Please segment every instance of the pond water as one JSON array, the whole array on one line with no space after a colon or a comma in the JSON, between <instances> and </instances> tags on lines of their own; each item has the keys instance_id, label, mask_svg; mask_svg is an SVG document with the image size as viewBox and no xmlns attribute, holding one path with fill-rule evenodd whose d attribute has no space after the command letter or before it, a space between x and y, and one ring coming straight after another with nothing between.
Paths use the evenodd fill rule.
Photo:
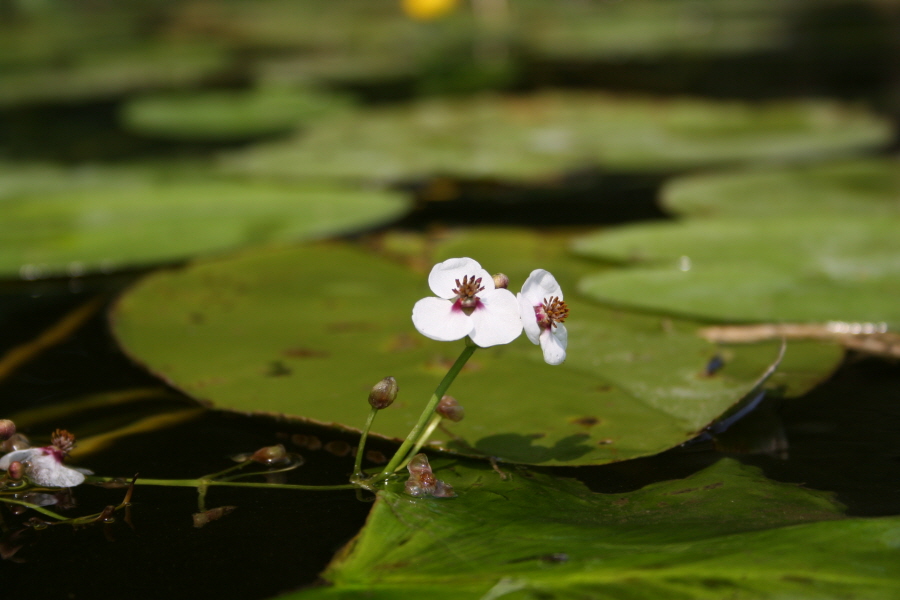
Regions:
<instances>
[{"instance_id":1,"label":"pond water","mask_svg":"<svg viewBox=\"0 0 900 600\"><path fill-rule=\"evenodd\" d=\"M137 486L127 520L122 513L112 523L82 527L21 528L27 516L0 509L0 596L5 599L214 598L221 600L262 599L316 583L329 560L364 526L373 498L350 491L304 492L281 490L212 489L206 507L235 506L234 512L200 529L191 524L198 507L194 489ZM279 443L302 456L305 464L283 478L288 483L341 484L351 472L354 458L344 453L358 438L334 430L275 419L209 410L187 412L198 404L139 367L115 345L104 310L99 310L66 338L0 378L0 417L26 412L33 417L23 430L44 437L56 427L92 435L163 415L182 415L181 421L115 438L83 462L99 475L151 478L195 478L227 468L235 455ZM772 479L835 493L849 515L871 517L900 514L900 363L850 352L828 380L799 399L766 398L755 411L717 437L698 440L658 455L604 466L532 469L581 480L597 493L622 493L670 479L687 477L727 455L760 468ZM811 31L791 53L763 51L715 58L685 55L675 59L552 59L525 56L510 89L519 92L561 87L750 99L815 95L860 99L896 120L900 114L900 73L888 57L900 55L890 24L874 17L867 3L847 3L804 15L792 24L796 31ZM416 209L400 220L363 235L453 225L521 225L577 231L595 226L670 218L656 203L657 192L671 172L628 173L590 168L568 174L550 186L517 184L492 179L434 178L398 183L395 187L413 196ZM0 148L5 159L78 162L205 157L225 144L155 142L121 131L115 116L124 98L62 105L47 103L0 110ZM0 356L33 340L84 303L100 295L107 304L147 272L134 272L0 283ZM370 106L407 100L418 91L416 81L348 81L339 86ZM120 502L126 490L81 486L57 508L67 514L89 514ZM137 388L152 390L135 401L58 412L62 400ZM844 20L864 43L847 43L843 61L824 60L842 52L831 29ZM376 439L372 448L388 454L394 446ZM900 147L900 137L884 153ZM248 142L226 144L231 150Z\"/></svg>"}]
</instances>

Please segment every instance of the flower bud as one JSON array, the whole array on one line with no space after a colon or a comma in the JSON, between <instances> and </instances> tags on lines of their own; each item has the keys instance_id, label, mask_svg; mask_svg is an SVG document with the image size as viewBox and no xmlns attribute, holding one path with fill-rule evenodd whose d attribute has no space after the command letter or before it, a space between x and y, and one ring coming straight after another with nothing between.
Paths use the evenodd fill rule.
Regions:
<instances>
[{"instance_id":1,"label":"flower bud","mask_svg":"<svg viewBox=\"0 0 900 600\"><path fill-rule=\"evenodd\" d=\"M465 415L465 410L457 401L454 397L448 395L444 395L435 410L439 414L443 417L455 422L461 421Z\"/></svg>"},{"instance_id":2,"label":"flower bud","mask_svg":"<svg viewBox=\"0 0 900 600\"><path fill-rule=\"evenodd\" d=\"M249 460L266 465L270 465L286 461L288 456L285 447L279 443L275 445L261 448L253 453L249 458Z\"/></svg>"},{"instance_id":3,"label":"flower bud","mask_svg":"<svg viewBox=\"0 0 900 600\"><path fill-rule=\"evenodd\" d=\"M20 461L12 461L9 465L7 471L7 475L10 480L15 481L21 480L24 474L24 467Z\"/></svg>"},{"instance_id":4,"label":"flower bud","mask_svg":"<svg viewBox=\"0 0 900 600\"><path fill-rule=\"evenodd\" d=\"M16 431L16 427L13 421L6 419L0 419L0 441L6 440L12 436Z\"/></svg>"},{"instance_id":5,"label":"flower bud","mask_svg":"<svg viewBox=\"0 0 900 600\"><path fill-rule=\"evenodd\" d=\"M494 282L495 288L500 289L507 289L509 284L509 277L502 273L497 273L492 276Z\"/></svg>"},{"instance_id":6,"label":"flower bud","mask_svg":"<svg viewBox=\"0 0 900 600\"><path fill-rule=\"evenodd\" d=\"M378 410L386 408L394 402L398 392L398 385L394 377L388 376L383 379L373 387L369 395L368 400L371 406Z\"/></svg>"},{"instance_id":7,"label":"flower bud","mask_svg":"<svg viewBox=\"0 0 900 600\"><path fill-rule=\"evenodd\" d=\"M436 478L433 473L426 455L421 453L414 456L407 466L410 476L405 485L406 493L414 497L418 497L429 496L439 498L451 498L456 496L452 486Z\"/></svg>"}]
</instances>

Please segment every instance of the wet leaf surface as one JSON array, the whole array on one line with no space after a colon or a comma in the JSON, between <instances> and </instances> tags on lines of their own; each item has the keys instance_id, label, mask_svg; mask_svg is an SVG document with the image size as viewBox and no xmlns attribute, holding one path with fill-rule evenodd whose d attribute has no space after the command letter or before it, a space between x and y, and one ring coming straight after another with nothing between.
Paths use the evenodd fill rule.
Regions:
<instances>
[{"instance_id":1,"label":"wet leaf surface","mask_svg":"<svg viewBox=\"0 0 900 600\"><path fill-rule=\"evenodd\" d=\"M576 598L759 598L763 597L830 598L861 594L869 598L893 598L898 592L898 566L894 558L900 527L899 519L847 519L828 494L768 480L756 469L725 459L686 478L660 482L623 495L590 493L580 482L514 469L503 479L487 465L443 461L434 474L452 485L459 496L453 499L414 498L402 493L399 483L381 494L361 534L335 557L324 576L329 585L283 596L289 598L411 597L424 593L441 598L555 597Z\"/></svg>"}]
</instances>

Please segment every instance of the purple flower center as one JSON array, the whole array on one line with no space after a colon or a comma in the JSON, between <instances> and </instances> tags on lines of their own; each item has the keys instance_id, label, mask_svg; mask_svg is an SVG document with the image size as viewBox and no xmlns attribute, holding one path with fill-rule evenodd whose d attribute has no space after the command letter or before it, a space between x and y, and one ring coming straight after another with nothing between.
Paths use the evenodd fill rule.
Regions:
<instances>
[{"instance_id":1,"label":"purple flower center","mask_svg":"<svg viewBox=\"0 0 900 600\"><path fill-rule=\"evenodd\" d=\"M569 309L565 302L554 296L548 299L544 299L542 304L534 306L535 316L539 325L542 330L549 330L561 323L568 317Z\"/></svg>"},{"instance_id":2,"label":"purple flower center","mask_svg":"<svg viewBox=\"0 0 900 600\"><path fill-rule=\"evenodd\" d=\"M459 279L454 280L457 287L452 290L452 293L456 295L456 299L453 303L452 310L461 310L468 315L472 313L475 309L484 305L476 295L485 289L481 284L482 278L463 276L462 284Z\"/></svg>"}]
</instances>

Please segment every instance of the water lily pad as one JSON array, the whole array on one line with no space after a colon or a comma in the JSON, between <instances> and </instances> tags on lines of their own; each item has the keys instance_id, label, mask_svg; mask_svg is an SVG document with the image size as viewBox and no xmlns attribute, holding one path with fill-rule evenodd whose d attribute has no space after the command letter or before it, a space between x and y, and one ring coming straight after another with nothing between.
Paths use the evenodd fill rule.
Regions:
<instances>
[{"instance_id":1,"label":"water lily pad","mask_svg":"<svg viewBox=\"0 0 900 600\"><path fill-rule=\"evenodd\" d=\"M786 14L793 5L755 0L750 1L732 0L697 3L689 0L642 0L619 3L587 3L573 0L552 3L526 2L516 10L517 24L526 42L540 54L556 58L582 59L602 57L609 58L646 58L675 55L716 55L764 51L783 47L788 38Z\"/></svg>"},{"instance_id":2,"label":"water lily pad","mask_svg":"<svg viewBox=\"0 0 900 600\"><path fill-rule=\"evenodd\" d=\"M659 312L727 321L823 322L828 321L882 322L892 327L900 325L900 308L894 300L900 292L900 240L895 233L900 225L900 217L802 216L776 219L716 219L635 226L589 236L575 244L575 250L587 256L637 265L630 268L601 272L583 279L579 290L593 298L608 303Z\"/></svg>"},{"instance_id":3,"label":"water lily pad","mask_svg":"<svg viewBox=\"0 0 900 600\"><path fill-rule=\"evenodd\" d=\"M774 217L782 218L789 215L822 214L857 216L862 214L892 216L900 215L900 161L896 158L881 158L802 165L781 169L763 169L688 176L674 179L662 190L662 202L664 207L676 214L694 217L739 217L743 218Z\"/></svg>"},{"instance_id":4,"label":"water lily pad","mask_svg":"<svg viewBox=\"0 0 900 600\"><path fill-rule=\"evenodd\" d=\"M78 53L68 57L66 64L13 72L0 76L0 106L20 105L37 102L70 102L117 97L136 91L173 88L202 81L203 78L223 69L227 64L227 55L220 46L212 44L182 44L160 43L144 46L107 49L97 52Z\"/></svg>"},{"instance_id":5,"label":"water lily pad","mask_svg":"<svg viewBox=\"0 0 900 600\"><path fill-rule=\"evenodd\" d=\"M186 140L225 140L240 139L286 132L321 118L347 109L350 105L349 97L308 88L269 87L250 91L225 91L145 96L130 101L123 107L122 118L126 127L147 136Z\"/></svg>"},{"instance_id":6,"label":"water lily pad","mask_svg":"<svg viewBox=\"0 0 900 600\"><path fill-rule=\"evenodd\" d=\"M532 180L587 166L629 170L664 170L755 161L788 160L841 154L886 143L892 132L889 124L861 110L833 103L805 101L753 105L735 102L723 103L684 99L670 100L590 94L545 93L526 97L483 96L464 100L424 100L408 106L365 110L315 127L292 140L259 146L228 156L223 163L228 169L257 174L292 176L320 176L390 180L402 180L436 174Z\"/></svg>"},{"instance_id":7,"label":"water lily pad","mask_svg":"<svg viewBox=\"0 0 900 600\"><path fill-rule=\"evenodd\" d=\"M60 169L49 167L10 167L11 177L0 189L0 236L5 240L0 251L0 276L20 275L27 278L105 270L183 259L196 254L218 252L245 244L315 238L355 230L384 222L404 213L405 203L398 194L325 183L254 181L202 175L164 175L143 169Z\"/></svg>"},{"instance_id":8,"label":"water lily pad","mask_svg":"<svg viewBox=\"0 0 900 600\"><path fill-rule=\"evenodd\" d=\"M578 482L534 473L512 472L505 481L488 467L458 462L435 473L455 488L457 499L412 498L396 488L380 494L362 532L336 556L323 575L329 585L283 595L280 599L347 598L409 598L425 595L438 598L740 598L832 598L856 596L884 600L900 594L896 554L900 531L900 518L844 519L840 507L828 494L768 480L757 469L723 460L685 479L661 482L624 494L594 494Z\"/></svg>"},{"instance_id":9,"label":"water lily pad","mask_svg":"<svg viewBox=\"0 0 900 600\"><path fill-rule=\"evenodd\" d=\"M426 276L346 246L330 244L298 248L249 252L231 259L199 263L183 270L150 275L121 299L114 312L114 331L126 351L156 373L193 396L225 409L283 415L352 429L361 426L368 406L365 399L371 386L387 375L396 377L402 390L396 403L379 414L373 429L380 436L400 440L409 431L429 395L463 347L462 342L441 343L424 338L413 329L409 314L415 301L428 294ZM450 390L469 414L436 447L476 456L495 456L507 461L547 464L597 464L656 453L687 440L744 396L778 353L774 344L728 349L725 367L713 376L705 375L706 364L721 350L698 337L694 324L611 311L571 297L570 360L559 368L543 364L540 351L522 337L511 345L479 350ZM778 384L797 394L827 374L841 355L834 346L810 344L791 354Z\"/></svg>"}]
</instances>

